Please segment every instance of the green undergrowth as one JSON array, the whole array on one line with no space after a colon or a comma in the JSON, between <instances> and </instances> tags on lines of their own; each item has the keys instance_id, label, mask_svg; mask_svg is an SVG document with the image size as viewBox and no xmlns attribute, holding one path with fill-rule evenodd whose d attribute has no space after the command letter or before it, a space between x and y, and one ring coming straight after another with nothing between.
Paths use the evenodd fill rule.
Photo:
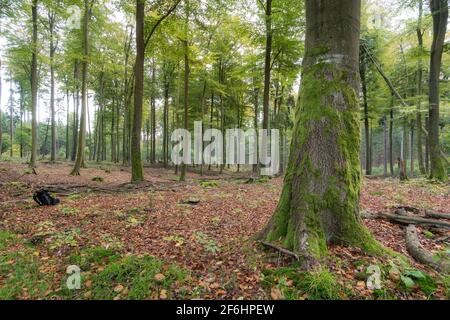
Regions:
<instances>
[{"instance_id":1,"label":"green undergrowth","mask_svg":"<svg viewBox=\"0 0 450 320\"><path fill-rule=\"evenodd\" d=\"M64 294L73 299L96 299L100 300L115 299L130 299L134 300L167 298L182 298L183 292L174 294L175 287L181 287L187 280L189 275L187 271L175 265L170 265L166 264L161 260L151 256L133 256L133 255L122 257L116 251L94 248L86 251L78 255L71 257L71 262L80 263L80 268L88 271L82 273L81 290L72 290L64 289Z\"/></svg>"},{"instance_id":2,"label":"green undergrowth","mask_svg":"<svg viewBox=\"0 0 450 320\"><path fill-rule=\"evenodd\" d=\"M0 231L0 300L23 299L97 299L101 300L114 299L175 299L186 298L190 295L187 290L183 290L184 286L190 279L190 275L188 271L173 264L167 264L163 260L150 256L122 255L119 251L97 247L80 249L74 248L71 254L62 257L57 261L52 258L42 259L35 246L9 232ZM81 282L81 288L71 290L67 289L67 279L73 275L65 273L68 266L76 266L80 268ZM56 273L52 271L52 267L57 269Z\"/></svg>"},{"instance_id":3,"label":"green undergrowth","mask_svg":"<svg viewBox=\"0 0 450 320\"><path fill-rule=\"evenodd\" d=\"M267 270L263 271L264 276L263 285L269 291L275 288L279 289L282 295L281 298L289 300L307 299L310 300L337 300L345 298L345 290L337 283L334 275L327 270L318 270L311 272L299 271L299 269L294 267L287 268L280 268L272 270Z\"/></svg>"},{"instance_id":4,"label":"green undergrowth","mask_svg":"<svg viewBox=\"0 0 450 320\"><path fill-rule=\"evenodd\" d=\"M4 231L0 231L0 277L1 281L0 292L0 300L8 300L17 299L24 296L30 299L36 299L44 296L45 292L50 288L50 275L40 271L37 257L27 250L15 250L7 251L8 247L19 243L20 241L15 234Z\"/></svg>"}]
</instances>

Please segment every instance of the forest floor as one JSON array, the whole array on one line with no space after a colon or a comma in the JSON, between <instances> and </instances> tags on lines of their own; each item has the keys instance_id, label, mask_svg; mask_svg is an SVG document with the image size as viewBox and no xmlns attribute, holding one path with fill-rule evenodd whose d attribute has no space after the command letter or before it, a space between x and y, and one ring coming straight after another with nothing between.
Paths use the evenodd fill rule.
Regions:
<instances>
[{"instance_id":1,"label":"forest floor","mask_svg":"<svg viewBox=\"0 0 450 320\"><path fill-rule=\"evenodd\" d=\"M77 177L68 176L71 166L66 163L51 164L39 163L36 176L24 164L1 162L0 170L0 299L263 299L449 299L449 277L414 261L407 253L403 227L383 220L363 220L381 244L403 254L407 259L370 256L360 250L334 245L323 270L312 273L300 272L289 259L252 241L252 236L265 225L275 210L282 185L282 178L256 180L249 184L242 174L228 172L220 176L216 173L203 176L189 171L186 183L179 183L172 170L157 168L145 168L146 183L137 186L129 185L130 173L129 168L111 165L91 165ZM395 179L370 178L364 180L361 198L362 211L393 213L395 206L404 205L420 209L419 216L426 209L450 213L450 185L431 183L424 179L415 179L402 183ZM449 254L448 240L438 241L450 233L438 234L418 227L421 244L427 249L442 254ZM57 196L61 201L60 205L40 207L32 200L33 191L44 186L60 192ZM81 290L69 290L65 284L69 275L65 272L70 264L81 268ZM381 268L381 289L370 290L366 285L367 269L372 264Z\"/></svg>"}]
</instances>

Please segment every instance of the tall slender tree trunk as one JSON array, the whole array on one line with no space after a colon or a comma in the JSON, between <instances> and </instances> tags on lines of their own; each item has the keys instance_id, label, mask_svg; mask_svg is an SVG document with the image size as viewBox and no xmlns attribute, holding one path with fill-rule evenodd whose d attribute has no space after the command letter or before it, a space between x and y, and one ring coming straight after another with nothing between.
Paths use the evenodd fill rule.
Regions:
<instances>
[{"instance_id":1,"label":"tall slender tree trunk","mask_svg":"<svg viewBox=\"0 0 450 320\"><path fill-rule=\"evenodd\" d=\"M176 98L175 105L175 117L176 127L179 128L180 126L180 106L181 86L181 68L179 63L178 67L178 71L177 88ZM176 176L178 174L179 166L177 165L175 165L175 172Z\"/></svg>"},{"instance_id":2,"label":"tall slender tree trunk","mask_svg":"<svg viewBox=\"0 0 450 320\"><path fill-rule=\"evenodd\" d=\"M1 108L2 90L2 74L0 71L0 160L2 156L3 140L3 129L1 123L2 125L2 112ZM0 56L0 70L2 70L2 61Z\"/></svg>"},{"instance_id":3,"label":"tall slender tree trunk","mask_svg":"<svg viewBox=\"0 0 450 320\"><path fill-rule=\"evenodd\" d=\"M391 99L390 113L389 130L389 161L391 178L395 176L394 164L393 149L393 140L394 120L394 113L393 96Z\"/></svg>"},{"instance_id":4,"label":"tall slender tree trunk","mask_svg":"<svg viewBox=\"0 0 450 320\"><path fill-rule=\"evenodd\" d=\"M365 142L365 165L366 175L372 175L371 154L371 143L370 138L369 117L368 110L367 93L366 74L365 69L365 65L361 63L360 71L362 86L363 95L364 117Z\"/></svg>"},{"instance_id":5,"label":"tall slender tree trunk","mask_svg":"<svg viewBox=\"0 0 450 320\"><path fill-rule=\"evenodd\" d=\"M65 159L68 160L69 158L69 152L70 148L69 141L69 136L70 118L70 113L69 104L70 98L68 89L66 89L66 130L65 137L66 135L65 148Z\"/></svg>"},{"instance_id":6,"label":"tall slender tree trunk","mask_svg":"<svg viewBox=\"0 0 450 320\"><path fill-rule=\"evenodd\" d=\"M144 27L145 5L145 0L136 0L136 56L135 75L134 98L134 107L131 149L132 174L131 181L134 183L139 182L144 180L143 169L141 154L141 141L142 121L143 99L144 73L144 56L145 52L144 43Z\"/></svg>"},{"instance_id":7,"label":"tall slender tree trunk","mask_svg":"<svg viewBox=\"0 0 450 320\"><path fill-rule=\"evenodd\" d=\"M256 141L255 145L256 159L257 164L253 164L253 174L256 175L260 173L259 166L258 156L259 150L259 140L258 127L259 129L258 123L259 103L259 88L254 88L254 128L256 132Z\"/></svg>"},{"instance_id":8,"label":"tall slender tree trunk","mask_svg":"<svg viewBox=\"0 0 450 320\"><path fill-rule=\"evenodd\" d=\"M433 19L433 40L431 50L429 86L429 129L431 170L430 171L430 178L439 180L440 181L448 181L447 171L442 158L440 150L439 137L439 105L440 101L439 82L442 60L443 49L446 33L448 14L448 0L430 0L430 7Z\"/></svg>"},{"instance_id":9,"label":"tall slender tree trunk","mask_svg":"<svg viewBox=\"0 0 450 320\"><path fill-rule=\"evenodd\" d=\"M37 23L38 17L37 8L38 4L38 0L32 0L32 23L33 27L32 46L31 78L31 88L32 120L32 143L31 152L30 167L35 168L37 159L38 138L37 109L37 89L38 84L37 65L37 31L38 26Z\"/></svg>"},{"instance_id":10,"label":"tall slender tree trunk","mask_svg":"<svg viewBox=\"0 0 450 320\"><path fill-rule=\"evenodd\" d=\"M359 152L360 147L359 120L359 71L358 73L361 0L306 0L306 36L301 85L301 102L297 114L301 111L302 117L297 117L293 133L290 158L279 203L273 217L259 236L266 241L279 242L291 251L303 253L305 267L311 267L322 257L326 255L328 244L342 244L356 246L372 252L381 250L379 245L363 225L359 215L360 182L361 178Z\"/></svg>"},{"instance_id":11,"label":"tall slender tree trunk","mask_svg":"<svg viewBox=\"0 0 450 320\"><path fill-rule=\"evenodd\" d=\"M75 163L74 167L70 175L80 175L80 169L84 166L84 162L86 139L86 129L87 97L88 66L89 46L89 22L91 14L91 10L89 7L89 0L84 0L84 11L82 44L83 50L82 73L82 103L80 119L80 128L77 152Z\"/></svg>"},{"instance_id":12,"label":"tall slender tree trunk","mask_svg":"<svg viewBox=\"0 0 450 320\"><path fill-rule=\"evenodd\" d=\"M263 107L263 129L269 129L269 110L270 92L271 72L271 68L272 38L273 38L272 31L272 0L266 0L265 12L266 24L266 41L265 56L264 79Z\"/></svg>"},{"instance_id":13,"label":"tall slender tree trunk","mask_svg":"<svg viewBox=\"0 0 450 320\"><path fill-rule=\"evenodd\" d=\"M55 107L55 85L54 62L55 47L54 42L54 33L55 13L51 12L53 13L49 13L49 21L50 43L50 49L49 47L50 53L50 102L51 124L51 158L50 160L52 163L56 161L57 146L56 143L56 129L55 112L56 114Z\"/></svg>"},{"instance_id":14,"label":"tall slender tree trunk","mask_svg":"<svg viewBox=\"0 0 450 320\"><path fill-rule=\"evenodd\" d=\"M0 71L0 160L2 156L3 140L3 129L1 123L2 125L2 112L1 108L2 90L2 74ZM2 61L0 56L0 70L2 70Z\"/></svg>"},{"instance_id":15,"label":"tall slender tree trunk","mask_svg":"<svg viewBox=\"0 0 450 320\"><path fill-rule=\"evenodd\" d=\"M14 135L14 125L13 127L14 121L14 101L12 83L13 85L13 80L11 72L10 73L10 97L9 101L10 109L9 111L10 115L9 124L10 144L10 156L12 159L13 155L13 151L14 143L13 145Z\"/></svg>"},{"instance_id":16,"label":"tall slender tree trunk","mask_svg":"<svg viewBox=\"0 0 450 320\"><path fill-rule=\"evenodd\" d=\"M414 121L412 121L410 122L409 141L409 149L410 167L410 174L412 178L414 175L414 147L413 149L414 141Z\"/></svg>"},{"instance_id":17,"label":"tall slender tree trunk","mask_svg":"<svg viewBox=\"0 0 450 320\"><path fill-rule=\"evenodd\" d=\"M164 72L164 99L163 122L163 158L164 168L168 168L168 151L169 131L168 129L169 125L169 101L170 79L170 75L167 74L167 68Z\"/></svg>"},{"instance_id":18,"label":"tall slender tree trunk","mask_svg":"<svg viewBox=\"0 0 450 320\"><path fill-rule=\"evenodd\" d=\"M272 60L272 43L273 39L272 20L272 0L266 0L265 11L266 38L265 58L264 73L264 80L263 103L263 113L262 130L269 130L269 108L270 96ZM266 135L263 135L262 147L262 158L266 159L267 153L266 141L265 140Z\"/></svg>"},{"instance_id":19,"label":"tall slender tree trunk","mask_svg":"<svg viewBox=\"0 0 450 320\"><path fill-rule=\"evenodd\" d=\"M20 133L21 131L20 140L20 157L22 160L23 156L23 125L24 105L24 89L22 85L23 84L19 84L20 88ZM0 100L1 102L1 98L0 96ZM0 145L0 149L1 151L1 147ZM1 78L0 81L1 83ZM0 122L1 124L1 120Z\"/></svg>"},{"instance_id":20,"label":"tall slender tree trunk","mask_svg":"<svg viewBox=\"0 0 450 320\"><path fill-rule=\"evenodd\" d=\"M388 133L387 132L387 120L386 113L383 118L383 125L384 143L384 154L383 161L384 177L387 177L388 173L387 163L388 159L387 140Z\"/></svg>"},{"instance_id":21,"label":"tall slender tree trunk","mask_svg":"<svg viewBox=\"0 0 450 320\"><path fill-rule=\"evenodd\" d=\"M418 96L417 107L416 123L417 131L417 155L420 173L424 175L426 172L424 164L423 154L423 150L422 145L423 145L422 136L422 117L421 113L422 89L423 67L423 61L422 57L423 53L423 35L424 31L422 29L423 4L423 0L419 0L419 13L417 29L418 45L419 52L418 53L419 57L418 58L417 83L417 98Z\"/></svg>"},{"instance_id":22,"label":"tall slender tree trunk","mask_svg":"<svg viewBox=\"0 0 450 320\"><path fill-rule=\"evenodd\" d=\"M111 162L115 163L116 161L116 137L115 133L116 119L116 111L117 105L116 101L117 101L115 97L113 97L112 106L111 128L111 132L110 136L111 142ZM117 82L115 82L116 86L114 93L115 95L117 92Z\"/></svg>"},{"instance_id":23,"label":"tall slender tree trunk","mask_svg":"<svg viewBox=\"0 0 450 320\"><path fill-rule=\"evenodd\" d=\"M79 63L78 59L77 59L74 64L74 73L75 89L75 93L73 97L74 101L74 112L73 131L72 140L73 138L71 160L75 162L78 143L79 110L79 104L80 100L79 93Z\"/></svg>"},{"instance_id":24,"label":"tall slender tree trunk","mask_svg":"<svg viewBox=\"0 0 450 320\"><path fill-rule=\"evenodd\" d=\"M189 0L185 0L186 14L185 29L184 50L184 129L188 131L189 99L189 75L190 71L189 62L189 41L188 37L189 25ZM181 168L180 181L186 181L186 168L187 164L183 162ZM190 150L184 150L184 152L190 152Z\"/></svg>"},{"instance_id":25,"label":"tall slender tree trunk","mask_svg":"<svg viewBox=\"0 0 450 320\"><path fill-rule=\"evenodd\" d=\"M152 65L152 95L150 100L150 104L151 110L150 109L151 119L151 162L152 164L156 163L156 96L155 98L156 92L155 87L156 77L156 73L155 62L153 58Z\"/></svg>"}]
</instances>

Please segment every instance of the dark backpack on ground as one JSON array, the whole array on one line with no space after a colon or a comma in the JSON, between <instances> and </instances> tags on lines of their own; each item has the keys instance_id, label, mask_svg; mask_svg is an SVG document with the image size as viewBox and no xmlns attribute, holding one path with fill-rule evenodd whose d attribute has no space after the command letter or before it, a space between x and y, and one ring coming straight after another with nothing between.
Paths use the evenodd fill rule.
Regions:
<instances>
[{"instance_id":1,"label":"dark backpack on ground","mask_svg":"<svg viewBox=\"0 0 450 320\"><path fill-rule=\"evenodd\" d=\"M33 195L33 199L41 206L50 205L57 205L60 201L59 199L53 198L47 190L44 189L36 191Z\"/></svg>"}]
</instances>

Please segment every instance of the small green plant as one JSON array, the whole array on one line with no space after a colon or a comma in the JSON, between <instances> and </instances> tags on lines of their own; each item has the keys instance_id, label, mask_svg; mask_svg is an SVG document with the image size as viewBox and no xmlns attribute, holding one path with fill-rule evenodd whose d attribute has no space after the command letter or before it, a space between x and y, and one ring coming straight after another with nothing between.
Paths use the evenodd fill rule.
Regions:
<instances>
[{"instance_id":1,"label":"small green plant","mask_svg":"<svg viewBox=\"0 0 450 320\"><path fill-rule=\"evenodd\" d=\"M218 183L216 181L206 180L202 180L204 181L200 181L200 186L204 187L205 188L213 188L218 187Z\"/></svg>"},{"instance_id":2,"label":"small green plant","mask_svg":"<svg viewBox=\"0 0 450 320\"><path fill-rule=\"evenodd\" d=\"M103 177L97 176L96 176L92 178L92 181L97 182L102 182L104 181Z\"/></svg>"},{"instance_id":3,"label":"small green plant","mask_svg":"<svg viewBox=\"0 0 450 320\"><path fill-rule=\"evenodd\" d=\"M80 211L76 208L68 207L62 207L59 211L62 215L67 216L77 215L79 212Z\"/></svg>"},{"instance_id":4,"label":"small green plant","mask_svg":"<svg viewBox=\"0 0 450 320\"><path fill-rule=\"evenodd\" d=\"M216 227L218 227L219 226L221 222L221 218L219 217L215 217L211 219L212 224Z\"/></svg>"},{"instance_id":5,"label":"small green plant","mask_svg":"<svg viewBox=\"0 0 450 320\"><path fill-rule=\"evenodd\" d=\"M205 250L214 254L215 254L221 251L217 244L215 240L212 239L207 235L199 231L195 233L195 238L197 242L203 246Z\"/></svg>"},{"instance_id":6,"label":"small green plant","mask_svg":"<svg viewBox=\"0 0 450 320\"><path fill-rule=\"evenodd\" d=\"M132 228L137 227L143 224L143 222L142 220L137 218L133 216L129 216L125 224L126 226L126 228Z\"/></svg>"},{"instance_id":7,"label":"small green plant","mask_svg":"<svg viewBox=\"0 0 450 320\"><path fill-rule=\"evenodd\" d=\"M434 238L434 234L431 232L427 230L423 230L423 234L426 238L430 239Z\"/></svg>"},{"instance_id":8,"label":"small green plant","mask_svg":"<svg viewBox=\"0 0 450 320\"><path fill-rule=\"evenodd\" d=\"M182 246L185 242L185 238L179 235L175 235L173 236L168 236L163 238L165 241L174 242L176 247L178 247Z\"/></svg>"},{"instance_id":9,"label":"small green plant","mask_svg":"<svg viewBox=\"0 0 450 320\"><path fill-rule=\"evenodd\" d=\"M71 247L73 248L78 246L77 237L78 239L79 234L79 230L71 230L63 232L54 234L52 237L52 242L49 247L52 250L61 249L59 248L66 247Z\"/></svg>"},{"instance_id":10,"label":"small green plant","mask_svg":"<svg viewBox=\"0 0 450 320\"><path fill-rule=\"evenodd\" d=\"M424 272L419 270L411 269L405 269L400 276L401 283L405 289L410 290L416 286L423 292L428 296L433 295L437 288L436 284L434 280L431 276Z\"/></svg>"},{"instance_id":11,"label":"small green plant","mask_svg":"<svg viewBox=\"0 0 450 320\"><path fill-rule=\"evenodd\" d=\"M81 195L77 194L70 194L67 198L70 200L77 200L81 199Z\"/></svg>"},{"instance_id":12,"label":"small green plant","mask_svg":"<svg viewBox=\"0 0 450 320\"><path fill-rule=\"evenodd\" d=\"M123 247L124 246L122 241L113 235L106 233L107 234L102 234L101 239L101 241L103 248L107 249L120 251Z\"/></svg>"}]
</instances>

